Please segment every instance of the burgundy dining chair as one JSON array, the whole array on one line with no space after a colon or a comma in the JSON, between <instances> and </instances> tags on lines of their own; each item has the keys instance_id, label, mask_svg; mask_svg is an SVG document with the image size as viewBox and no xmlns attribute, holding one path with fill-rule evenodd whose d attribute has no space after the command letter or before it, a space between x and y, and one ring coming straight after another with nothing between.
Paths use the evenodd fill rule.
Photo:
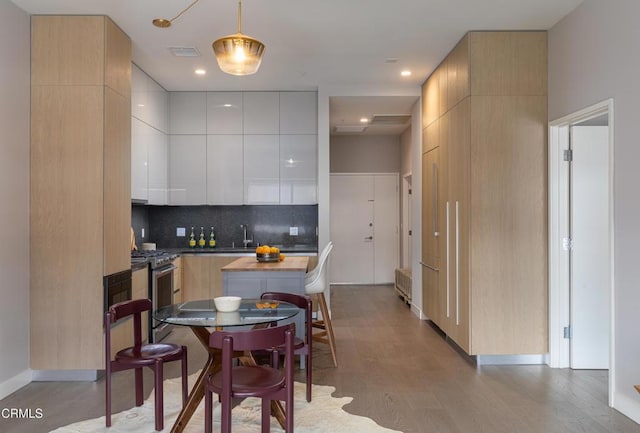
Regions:
<instances>
[{"instance_id":1,"label":"burgundy dining chair","mask_svg":"<svg viewBox=\"0 0 640 433\"><path fill-rule=\"evenodd\" d=\"M221 402L221 433L231 433L232 398L258 397L262 399L262 432L270 432L271 400L285 401L285 433L293 433L293 413L294 409L293 390L293 348L295 333L295 324L287 324L281 326L256 329L245 331L217 331L210 334L209 347L221 350L222 370L213 375L209 374L205 383L205 433L212 433L213 402L212 393L218 394ZM234 351L257 351L259 350L272 350L271 365L233 365ZM284 371L275 367L280 351L273 348L284 347L285 361Z\"/></svg>"},{"instance_id":2,"label":"burgundy dining chair","mask_svg":"<svg viewBox=\"0 0 640 433\"><path fill-rule=\"evenodd\" d=\"M188 389L187 376L187 347L168 343L142 344L142 334L141 327L142 313L151 310L152 302L148 299L137 299L119 303L111 306L104 316L105 338L106 396L106 426L111 427L111 374L122 370L135 369L135 405L140 407L143 403L143 367L148 367L154 371L155 396L155 430L160 431L164 429L163 398L163 363L180 360L182 368L182 395L183 407L186 401ZM133 316L134 345L121 350L111 360L111 325L119 320L129 316Z\"/></svg>"},{"instance_id":3,"label":"burgundy dining chair","mask_svg":"<svg viewBox=\"0 0 640 433\"><path fill-rule=\"evenodd\" d=\"M292 304L305 311L305 335L304 340L296 337L294 341L294 355L302 355L306 356L306 398L307 402L311 402L312 398L312 333L312 302L311 298L305 295L301 295L292 293L272 292L266 292L261 295L261 299L287 302Z\"/></svg>"}]
</instances>

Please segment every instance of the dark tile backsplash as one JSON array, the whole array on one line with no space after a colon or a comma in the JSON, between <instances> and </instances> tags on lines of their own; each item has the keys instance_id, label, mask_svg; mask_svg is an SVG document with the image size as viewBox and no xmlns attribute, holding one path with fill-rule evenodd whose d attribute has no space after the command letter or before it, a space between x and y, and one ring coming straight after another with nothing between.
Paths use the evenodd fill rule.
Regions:
<instances>
[{"instance_id":1,"label":"dark tile backsplash","mask_svg":"<svg viewBox=\"0 0 640 433\"><path fill-rule=\"evenodd\" d=\"M136 242L140 249L142 242L155 242L158 248L187 248L190 231L193 226L197 239L200 233L200 227L204 227L205 237L208 241L211 226L215 227L217 245L221 247L242 246L243 234L241 224L248 224L248 237L253 239L253 244L294 245L304 244L317 246L318 205L293 205L253 206L249 205L239 206L156 206L132 205L132 223L136 236ZM177 227L185 227L186 237L175 236ZM289 236L289 227L298 227L298 236ZM141 227L145 227L145 240L140 240Z\"/></svg>"}]
</instances>

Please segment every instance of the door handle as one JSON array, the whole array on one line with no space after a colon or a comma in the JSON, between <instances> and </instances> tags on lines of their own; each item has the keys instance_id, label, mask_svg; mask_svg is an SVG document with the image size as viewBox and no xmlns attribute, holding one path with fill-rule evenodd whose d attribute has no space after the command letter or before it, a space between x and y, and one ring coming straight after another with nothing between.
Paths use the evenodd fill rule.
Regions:
<instances>
[{"instance_id":1,"label":"door handle","mask_svg":"<svg viewBox=\"0 0 640 433\"><path fill-rule=\"evenodd\" d=\"M437 229L437 211L438 195L437 197L438 189L438 165L435 163L433 163L432 180L432 222L433 226L432 229L434 237L438 237L439 233Z\"/></svg>"},{"instance_id":2,"label":"door handle","mask_svg":"<svg viewBox=\"0 0 640 433\"><path fill-rule=\"evenodd\" d=\"M367 236L369 237L365 237L364 240L373 240L373 236Z\"/></svg>"}]
</instances>

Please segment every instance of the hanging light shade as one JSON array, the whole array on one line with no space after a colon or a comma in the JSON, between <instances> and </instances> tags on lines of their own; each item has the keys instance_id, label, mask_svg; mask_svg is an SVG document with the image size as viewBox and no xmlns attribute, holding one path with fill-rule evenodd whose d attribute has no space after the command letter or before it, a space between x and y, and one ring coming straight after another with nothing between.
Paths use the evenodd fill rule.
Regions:
<instances>
[{"instance_id":1,"label":"hanging light shade","mask_svg":"<svg viewBox=\"0 0 640 433\"><path fill-rule=\"evenodd\" d=\"M212 46L219 66L222 71L229 74L241 76L254 74L260 66L265 47L264 43L241 33L241 0L238 3L238 33L226 36L213 42Z\"/></svg>"}]
</instances>

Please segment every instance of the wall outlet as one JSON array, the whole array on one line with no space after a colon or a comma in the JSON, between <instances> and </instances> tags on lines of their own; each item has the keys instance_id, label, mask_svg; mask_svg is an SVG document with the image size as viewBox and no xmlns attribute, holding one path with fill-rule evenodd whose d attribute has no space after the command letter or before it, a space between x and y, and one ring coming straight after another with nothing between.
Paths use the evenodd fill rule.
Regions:
<instances>
[{"instance_id":1,"label":"wall outlet","mask_svg":"<svg viewBox=\"0 0 640 433\"><path fill-rule=\"evenodd\" d=\"M289 235L292 236L298 236L298 227L290 227L289 230Z\"/></svg>"},{"instance_id":2,"label":"wall outlet","mask_svg":"<svg viewBox=\"0 0 640 433\"><path fill-rule=\"evenodd\" d=\"M186 229L183 227L177 227L176 236L179 237L185 237L186 235Z\"/></svg>"}]
</instances>

